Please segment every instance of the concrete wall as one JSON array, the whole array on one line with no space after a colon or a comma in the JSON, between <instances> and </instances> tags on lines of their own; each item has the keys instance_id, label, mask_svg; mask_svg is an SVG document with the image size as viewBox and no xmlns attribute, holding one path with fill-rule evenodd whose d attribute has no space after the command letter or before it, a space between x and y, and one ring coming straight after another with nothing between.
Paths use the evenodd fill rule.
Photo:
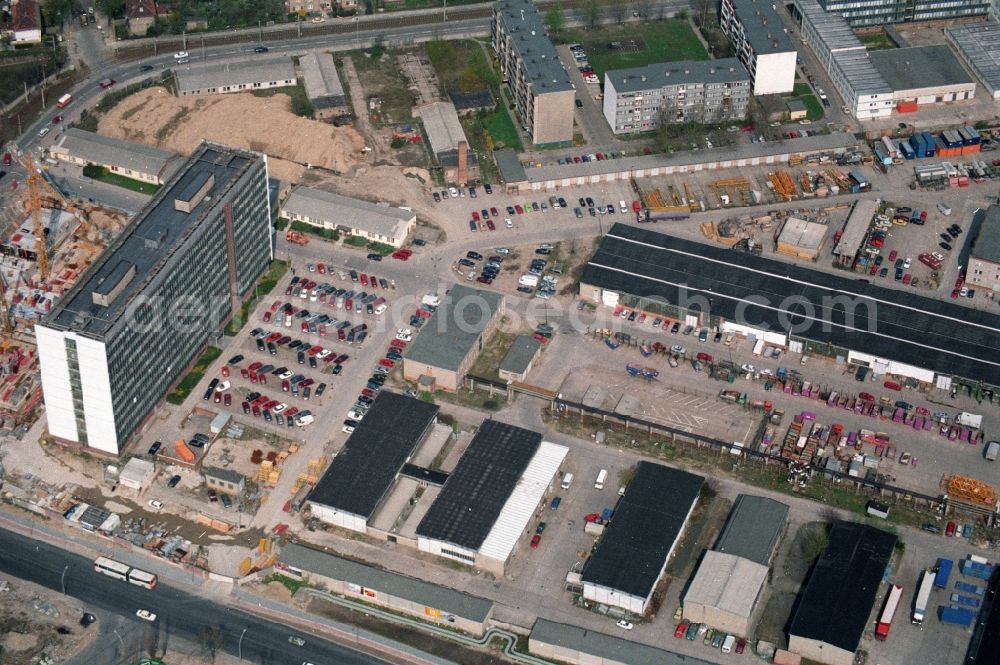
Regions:
<instances>
[{"instance_id":1,"label":"concrete wall","mask_svg":"<svg viewBox=\"0 0 1000 665\"><path fill-rule=\"evenodd\" d=\"M575 90L569 90L560 92L545 93L535 97L532 140L535 145L568 142L573 140L574 113L575 107Z\"/></svg>"},{"instance_id":2,"label":"concrete wall","mask_svg":"<svg viewBox=\"0 0 1000 665\"><path fill-rule=\"evenodd\" d=\"M756 68L753 91L753 95L781 94L793 91L794 85L797 51L787 51L777 53L761 54L756 56Z\"/></svg>"},{"instance_id":3,"label":"concrete wall","mask_svg":"<svg viewBox=\"0 0 1000 665\"><path fill-rule=\"evenodd\" d=\"M310 510L313 516L317 519L331 525L358 532L365 533L367 529L367 520L362 516L351 513L344 512L331 507L309 502Z\"/></svg>"},{"instance_id":4,"label":"concrete wall","mask_svg":"<svg viewBox=\"0 0 1000 665\"><path fill-rule=\"evenodd\" d=\"M419 363L404 357L403 366L403 371L404 379L410 381L416 381L423 375L434 377L436 388L450 392L456 392L458 388L458 373L429 365L425 363Z\"/></svg>"},{"instance_id":5,"label":"concrete wall","mask_svg":"<svg viewBox=\"0 0 1000 665\"><path fill-rule=\"evenodd\" d=\"M552 661L567 663L574 665L631 665L623 661L599 656L564 647L543 642L534 638L529 638L529 651L532 655Z\"/></svg>"},{"instance_id":6,"label":"concrete wall","mask_svg":"<svg viewBox=\"0 0 1000 665\"><path fill-rule=\"evenodd\" d=\"M811 639L790 635L788 650L811 660L828 665L853 665L854 659L854 652L849 652L834 646Z\"/></svg>"}]
</instances>

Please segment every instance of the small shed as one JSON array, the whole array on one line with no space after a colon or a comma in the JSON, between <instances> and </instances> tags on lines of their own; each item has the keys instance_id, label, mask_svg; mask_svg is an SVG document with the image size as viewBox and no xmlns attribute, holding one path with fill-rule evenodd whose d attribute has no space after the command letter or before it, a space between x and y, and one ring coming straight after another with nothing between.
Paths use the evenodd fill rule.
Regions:
<instances>
[{"instance_id":1,"label":"small shed","mask_svg":"<svg viewBox=\"0 0 1000 665\"><path fill-rule=\"evenodd\" d=\"M501 380L524 382L539 354L541 347L541 343L533 337L528 335L518 335L500 364L498 374Z\"/></svg>"},{"instance_id":2,"label":"small shed","mask_svg":"<svg viewBox=\"0 0 1000 665\"><path fill-rule=\"evenodd\" d=\"M789 120L799 120L807 118L807 109L804 103L798 99L791 99L786 101L786 107L788 111Z\"/></svg>"},{"instance_id":3,"label":"small shed","mask_svg":"<svg viewBox=\"0 0 1000 665\"><path fill-rule=\"evenodd\" d=\"M155 475L155 467L154 462L134 457L127 462L119 475L119 484L124 487L136 490L140 492L147 488L151 483Z\"/></svg>"},{"instance_id":4,"label":"small shed","mask_svg":"<svg viewBox=\"0 0 1000 665\"><path fill-rule=\"evenodd\" d=\"M205 468L205 477L207 487L223 493L235 496L239 496L245 490L245 477L241 474L231 470L214 467Z\"/></svg>"},{"instance_id":5,"label":"small shed","mask_svg":"<svg viewBox=\"0 0 1000 665\"><path fill-rule=\"evenodd\" d=\"M231 419L231 415L226 412L220 412L212 419L210 426L210 432L213 434L218 434L222 432L228 424Z\"/></svg>"}]
</instances>

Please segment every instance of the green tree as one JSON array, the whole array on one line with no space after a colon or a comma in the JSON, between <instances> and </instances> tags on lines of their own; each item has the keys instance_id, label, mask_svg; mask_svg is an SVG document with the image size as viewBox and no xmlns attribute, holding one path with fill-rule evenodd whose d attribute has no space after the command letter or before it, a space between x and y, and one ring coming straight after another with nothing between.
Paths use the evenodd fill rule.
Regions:
<instances>
[{"instance_id":1,"label":"green tree","mask_svg":"<svg viewBox=\"0 0 1000 665\"><path fill-rule=\"evenodd\" d=\"M97 11L106 16L112 18L124 18L125 2L124 0L96 0L94 4Z\"/></svg>"},{"instance_id":2,"label":"green tree","mask_svg":"<svg viewBox=\"0 0 1000 665\"><path fill-rule=\"evenodd\" d=\"M470 92L482 90L486 87L486 83L482 79L479 74L473 66L469 65L462 69L458 81L458 87L461 92Z\"/></svg>"},{"instance_id":3,"label":"green tree","mask_svg":"<svg viewBox=\"0 0 1000 665\"><path fill-rule=\"evenodd\" d=\"M53 24L61 24L65 21L71 19L73 15L74 0L45 0L43 4L43 10L48 23Z\"/></svg>"},{"instance_id":4,"label":"green tree","mask_svg":"<svg viewBox=\"0 0 1000 665\"><path fill-rule=\"evenodd\" d=\"M587 27L591 29L595 28L601 17L602 13L602 9L600 0L586 0L583 9L584 22Z\"/></svg>"},{"instance_id":5,"label":"green tree","mask_svg":"<svg viewBox=\"0 0 1000 665\"><path fill-rule=\"evenodd\" d=\"M558 35L565 27L565 14L561 4L556 4L549 8L544 17L545 23L551 35Z\"/></svg>"}]
</instances>

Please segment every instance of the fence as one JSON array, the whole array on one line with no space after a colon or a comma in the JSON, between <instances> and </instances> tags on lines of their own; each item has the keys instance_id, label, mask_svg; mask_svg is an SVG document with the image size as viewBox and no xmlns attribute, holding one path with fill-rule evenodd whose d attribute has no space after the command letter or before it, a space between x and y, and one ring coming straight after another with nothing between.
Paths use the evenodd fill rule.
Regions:
<instances>
[{"instance_id":1,"label":"fence","mask_svg":"<svg viewBox=\"0 0 1000 665\"><path fill-rule=\"evenodd\" d=\"M669 438L670 443L689 443L702 447L709 447L721 454L727 452L731 454L734 460L745 460L758 463L765 467L776 465L789 468L791 461L783 457L745 447L735 448L732 443L672 427L661 423L633 417L557 397L545 398L554 413L558 414L579 411L581 420L585 417L599 418L601 422L621 426L627 431L631 428L643 430L651 437L655 434ZM864 492L881 500L910 503L911 507L915 508L924 503L926 508L946 515L950 507L990 519L995 518L995 512L989 508L949 501L945 497L927 495L904 488L875 480L861 479L840 471L813 469L812 481L822 480L853 487L857 493ZM509 384L471 375L466 375L466 387L474 390L479 385L494 390L503 390L507 395L508 402L516 392L540 399L540 393L522 384ZM758 441L767 425L766 418L761 424L753 440Z\"/></svg>"}]
</instances>

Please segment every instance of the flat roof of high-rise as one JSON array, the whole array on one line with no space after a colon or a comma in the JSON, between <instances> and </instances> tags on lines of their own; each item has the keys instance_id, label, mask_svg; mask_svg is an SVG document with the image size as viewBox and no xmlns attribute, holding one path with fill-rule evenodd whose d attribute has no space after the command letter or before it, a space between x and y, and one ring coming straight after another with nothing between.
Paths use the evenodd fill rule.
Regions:
<instances>
[{"instance_id":1,"label":"flat roof of high-rise","mask_svg":"<svg viewBox=\"0 0 1000 665\"><path fill-rule=\"evenodd\" d=\"M96 337L106 334L119 320L132 300L153 284L155 277L183 251L193 232L205 218L205 214L224 196L227 189L261 156L250 152L204 141L191 156L88 269L45 318L42 324L48 327L75 331ZM210 179L214 179L211 186L189 213L176 209L175 200L187 200ZM95 303L94 294L107 294L114 291L114 284L133 269L135 273L107 306Z\"/></svg>"},{"instance_id":2,"label":"flat roof of high-rise","mask_svg":"<svg viewBox=\"0 0 1000 665\"><path fill-rule=\"evenodd\" d=\"M785 31L784 25L773 5L769 0L732 0L736 15L743 27L744 31L756 54L766 54L786 52L796 50L791 40Z\"/></svg>"},{"instance_id":3,"label":"flat roof of high-rise","mask_svg":"<svg viewBox=\"0 0 1000 665\"><path fill-rule=\"evenodd\" d=\"M605 75L605 81L610 81L618 93L651 90L677 85L728 83L743 81L750 81L750 76L745 67L736 57L704 61L681 61L658 63L633 68L608 70Z\"/></svg>"},{"instance_id":4,"label":"flat roof of high-rise","mask_svg":"<svg viewBox=\"0 0 1000 665\"><path fill-rule=\"evenodd\" d=\"M531 0L498 0L495 10L511 40L512 47L520 58L527 79L533 84L536 94L573 90L569 75L559 58L555 47L552 43L541 15Z\"/></svg>"}]
</instances>

